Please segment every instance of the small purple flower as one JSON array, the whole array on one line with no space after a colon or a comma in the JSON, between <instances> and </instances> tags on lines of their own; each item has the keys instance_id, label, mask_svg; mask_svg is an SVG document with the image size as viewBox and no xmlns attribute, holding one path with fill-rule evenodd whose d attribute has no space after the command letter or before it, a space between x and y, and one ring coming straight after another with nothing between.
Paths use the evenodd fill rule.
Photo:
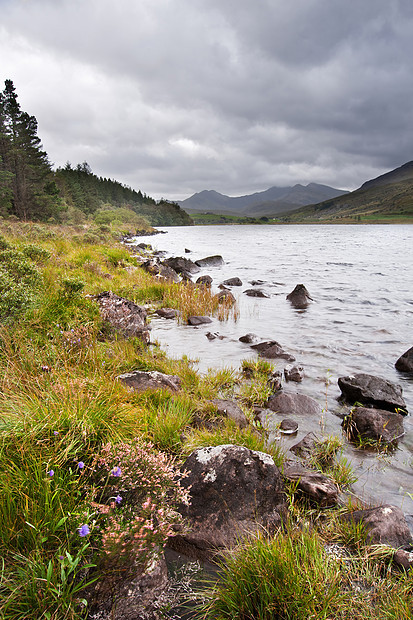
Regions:
<instances>
[{"instance_id":1,"label":"small purple flower","mask_svg":"<svg viewBox=\"0 0 413 620\"><path fill-rule=\"evenodd\" d=\"M78 463L78 467L79 469L83 469L85 466L84 462L83 461L79 461Z\"/></svg>"},{"instance_id":2,"label":"small purple flower","mask_svg":"<svg viewBox=\"0 0 413 620\"><path fill-rule=\"evenodd\" d=\"M59 556L59 560L64 560L64 556L60 555Z\"/></svg>"},{"instance_id":3,"label":"small purple flower","mask_svg":"<svg viewBox=\"0 0 413 620\"><path fill-rule=\"evenodd\" d=\"M84 537L90 534L90 530L87 524L83 524L82 526L78 528L79 535L80 537Z\"/></svg>"},{"instance_id":4,"label":"small purple flower","mask_svg":"<svg viewBox=\"0 0 413 620\"><path fill-rule=\"evenodd\" d=\"M111 474L115 477L120 477L122 473L121 467L117 466L111 471Z\"/></svg>"},{"instance_id":5,"label":"small purple flower","mask_svg":"<svg viewBox=\"0 0 413 620\"><path fill-rule=\"evenodd\" d=\"M47 474L48 476L53 477L54 475L54 469L53 471L52 469L48 471Z\"/></svg>"},{"instance_id":6,"label":"small purple flower","mask_svg":"<svg viewBox=\"0 0 413 620\"><path fill-rule=\"evenodd\" d=\"M59 435L59 432L55 430L54 433L55 436Z\"/></svg>"},{"instance_id":7,"label":"small purple flower","mask_svg":"<svg viewBox=\"0 0 413 620\"><path fill-rule=\"evenodd\" d=\"M121 502L123 498L121 497L123 496L117 495L115 499L115 503L119 505Z\"/></svg>"}]
</instances>

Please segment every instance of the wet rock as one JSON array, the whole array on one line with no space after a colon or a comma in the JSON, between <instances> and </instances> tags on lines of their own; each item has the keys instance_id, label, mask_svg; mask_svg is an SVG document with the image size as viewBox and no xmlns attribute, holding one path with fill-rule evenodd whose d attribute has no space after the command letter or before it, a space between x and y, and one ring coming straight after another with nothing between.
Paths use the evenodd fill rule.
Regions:
<instances>
[{"instance_id":1,"label":"wet rock","mask_svg":"<svg viewBox=\"0 0 413 620\"><path fill-rule=\"evenodd\" d=\"M239 341L243 343L251 344L257 341L258 339L258 338L255 334L251 333L249 333L239 338Z\"/></svg>"},{"instance_id":2,"label":"wet rock","mask_svg":"<svg viewBox=\"0 0 413 620\"><path fill-rule=\"evenodd\" d=\"M181 274L182 281L184 284L187 283L192 283L192 278L190 273L186 271L182 271Z\"/></svg>"},{"instance_id":3,"label":"wet rock","mask_svg":"<svg viewBox=\"0 0 413 620\"><path fill-rule=\"evenodd\" d=\"M212 321L209 317L205 316L190 316L187 321L189 325L194 326L198 326L198 325L211 323Z\"/></svg>"},{"instance_id":4,"label":"wet rock","mask_svg":"<svg viewBox=\"0 0 413 620\"><path fill-rule=\"evenodd\" d=\"M181 506L180 511L189 524L189 531L170 539L170 546L176 550L200 559L210 559L215 551L229 548L237 544L244 534L265 530L272 534L280 526L287 513L283 480L279 470L270 456L264 453L233 445L220 446L201 448L192 453L182 467L189 473L180 483L186 488L190 488L191 500L189 506Z\"/></svg>"},{"instance_id":5,"label":"wet rock","mask_svg":"<svg viewBox=\"0 0 413 620\"><path fill-rule=\"evenodd\" d=\"M213 279L212 278L210 275L205 275L198 277L198 279L196 280L196 284L198 284L208 287L206 288L211 288Z\"/></svg>"},{"instance_id":6,"label":"wet rock","mask_svg":"<svg viewBox=\"0 0 413 620\"><path fill-rule=\"evenodd\" d=\"M217 332L213 333L212 332L208 332L204 335L208 338L207 339L211 341L217 339L222 340L225 338Z\"/></svg>"},{"instance_id":7,"label":"wet rock","mask_svg":"<svg viewBox=\"0 0 413 620\"><path fill-rule=\"evenodd\" d=\"M304 375L304 371L303 366L296 365L294 366L290 364L291 365L287 365L284 369L284 374L286 381L301 382L303 379Z\"/></svg>"},{"instance_id":8,"label":"wet rock","mask_svg":"<svg viewBox=\"0 0 413 620\"><path fill-rule=\"evenodd\" d=\"M413 347L408 350L396 361L395 366L397 370L410 373L413 373Z\"/></svg>"},{"instance_id":9,"label":"wet rock","mask_svg":"<svg viewBox=\"0 0 413 620\"><path fill-rule=\"evenodd\" d=\"M274 359L278 358L285 359L288 361L295 361L294 357L286 352L278 342L272 340L259 343L251 346L251 348L257 351L260 356L270 359Z\"/></svg>"},{"instance_id":10,"label":"wet rock","mask_svg":"<svg viewBox=\"0 0 413 620\"><path fill-rule=\"evenodd\" d=\"M172 319L178 316L179 313L178 310L170 308L161 308L157 310L156 309L156 314L161 317L164 318L168 319Z\"/></svg>"},{"instance_id":11,"label":"wet rock","mask_svg":"<svg viewBox=\"0 0 413 620\"><path fill-rule=\"evenodd\" d=\"M284 418L281 422L279 426L279 429L281 433L287 435L291 435L297 433L298 429L298 425L299 426L297 422L289 418Z\"/></svg>"},{"instance_id":12,"label":"wet rock","mask_svg":"<svg viewBox=\"0 0 413 620\"><path fill-rule=\"evenodd\" d=\"M110 291L105 291L95 297L99 307L99 311L102 319L105 324L105 332L109 335L120 335L126 338L136 337L146 343L149 342L149 327L146 323L147 311L133 302L117 295Z\"/></svg>"},{"instance_id":13,"label":"wet rock","mask_svg":"<svg viewBox=\"0 0 413 620\"><path fill-rule=\"evenodd\" d=\"M185 248L184 251L186 253L191 253L191 250L187 248Z\"/></svg>"},{"instance_id":14,"label":"wet rock","mask_svg":"<svg viewBox=\"0 0 413 620\"><path fill-rule=\"evenodd\" d=\"M331 479L320 473L293 466L284 468L284 475L288 481L297 483L297 489L307 497L311 502L324 507L329 507L338 503L338 489Z\"/></svg>"},{"instance_id":15,"label":"wet rock","mask_svg":"<svg viewBox=\"0 0 413 620\"><path fill-rule=\"evenodd\" d=\"M357 438L359 435L361 438L379 442L383 444L390 444L394 443L404 435L403 418L402 414L379 409L358 407L352 410L351 414L344 419L342 424L351 438Z\"/></svg>"},{"instance_id":16,"label":"wet rock","mask_svg":"<svg viewBox=\"0 0 413 620\"><path fill-rule=\"evenodd\" d=\"M402 390L399 385L376 376L361 373L353 376L339 377L338 384L342 392L342 397L351 404L358 402L364 404L391 411L399 410L407 415L406 404L402 396Z\"/></svg>"},{"instance_id":17,"label":"wet rock","mask_svg":"<svg viewBox=\"0 0 413 620\"><path fill-rule=\"evenodd\" d=\"M253 281L249 281L249 284L253 286L260 286L266 283L262 280L251 280Z\"/></svg>"},{"instance_id":18,"label":"wet rock","mask_svg":"<svg viewBox=\"0 0 413 620\"><path fill-rule=\"evenodd\" d=\"M173 269L167 265L161 263L157 260L152 259L144 262L141 266L149 273L164 280L173 282L177 284L180 280L178 273Z\"/></svg>"},{"instance_id":19,"label":"wet rock","mask_svg":"<svg viewBox=\"0 0 413 620\"><path fill-rule=\"evenodd\" d=\"M87 590L85 598L88 600L89 606L88 620L136 620L150 618L158 618L159 601L168 584L168 573L165 559L163 555L158 561L154 561L143 576L139 564L128 566L128 570L114 570L106 572L104 579L100 579Z\"/></svg>"},{"instance_id":20,"label":"wet rock","mask_svg":"<svg viewBox=\"0 0 413 620\"><path fill-rule=\"evenodd\" d=\"M223 303L224 302L229 305L233 305L236 301L236 300L233 294L227 289L222 289L221 291L214 296L218 301L219 303Z\"/></svg>"},{"instance_id":21,"label":"wet rock","mask_svg":"<svg viewBox=\"0 0 413 620\"><path fill-rule=\"evenodd\" d=\"M298 309L303 309L307 307L312 299L306 287L302 284L297 284L293 291L286 296L286 299L290 301L293 306Z\"/></svg>"},{"instance_id":22,"label":"wet rock","mask_svg":"<svg viewBox=\"0 0 413 620\"><path fill-rule=\"evenodd\" d=\"M296 455L302 458L306 458L311 455L317 443L319 443L317 437L311 432L304 436L302 440L290 448L290 451Z\"/></svg>"},{"instance_id":23,"label":"wet rock","mask_svg":"<svg viewBox=\"0 0 413 620\"><path fill-rule=\"evenodd\" d=\"M280 390L282 386L282 375L281 371L274 371L269 377L267 382L269 387L271 388L273 392L276 392Z\"/></svg>"},{"instance_id":24,"label":"wet rock","mask_svg":"<svg viewBox=\"0 0 413 620\"><path fill-rule=\"evenodd\" d=\"M235 422L240 428L244 428L248 425L248 421L243 411L235 401L223 399L214 399L211 401L217 408L217 412L222 416L227 417Z\"/></svg>"},{"instance_id":25,"label":"wet rock","mask_svg":"<svg viewBox=\"0 0 413 620\"><path fill-rule=\"evenodd\" d=\"M191 274L196 273L200 270L198 265L191 260L187 258L181 257L171 257L163 261L163 264L171 268L179 274L184 274L182 273Z\"/></svg>"},{"instance_id":26,"label":"wet rock","mask_svg":"<svg viewBox=\"0 0 413 620\"><path fill-rule=\"evenodd\" d=\"M282 392L270 397L266 404L266 406L274 412L284 415L305 416L320 416L322 411L320 404L315 400L307 395Z\"/></svg>"},{"instance_id":27,"label":"wet rock","mask_svg":"<svg viewBox=\"0 0 413 620\"><path fill-rule=\"evenodd\" d=\"M196 265L201 268L211 266L220 266L224 264L224 261L221 255L215 255L211 256L195 261Z\"/></svg>"},{"instance_id":28,"label":"wet rock","mask_svg":"<svg viewBox=\"0 0 413 620\"><path fill-rule=\"evenodd\" d=\"M252 297L265 298L269 298L270 296L261 289L248 289L243 292L248 296Z\"/></svg>"},{"instance_id":29,"label":"wet rock","mask_svg":"<svg viewBox=\"0 0 413 620\"><path fill-rule=\"evenodd\" d=\"M131 388L135 391L140 391L162 389L168 389L174 392L178 391L181 386L181 380L178 376L165 374L157 371L141 371L137 370L132 372L122 374L116 378L126 386Z\"/></svg>"},{"instance_id":30,"label":"wet rock","mask_svg":"<svg viewBox=\"0 0 413 620\"><path fill-rule=\"evenodd\" d=\"M225 286L242 286L242 282L239 277L234 277L224 281L222 284Z\"/></svg>"},{"instance_id":31,"label":"wet rock","mask_svg":"<svg viewBox=\"0 0 413 620\"><path fill-rule=\"evenodd\" d=\"M352 521L356 523L362 522L364 525L368 534L368 538L371 544L384 544L396 548L412 545L413 541L406 519L400 508L390 505L383 506L362 510L358 510L342 515L343 521L347 522Z\"/></svg>"}]
</instances>

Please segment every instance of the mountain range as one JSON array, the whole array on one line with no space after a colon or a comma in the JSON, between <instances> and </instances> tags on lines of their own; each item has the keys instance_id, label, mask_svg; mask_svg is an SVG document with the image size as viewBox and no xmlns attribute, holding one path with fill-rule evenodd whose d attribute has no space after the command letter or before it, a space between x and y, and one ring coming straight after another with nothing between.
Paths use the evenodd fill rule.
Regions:
<instances>
[{"instance_id":1,"label":"mountain range","mask_svg":"<svg viewBox=\"0 0 413 620\"><path fill-rule=\"evenodd\" d=\"M299 184L293 186L281 187L274 186L264 191L237 197L231 197L212 190L204 190L178 203L187 213L215 213L229 215L252 216L257 217L273 215L283 212L293 211L305 205L321 202L347 193L346 191L315 183L311 183L306 186Z\"/></svg>"}]
</instances>

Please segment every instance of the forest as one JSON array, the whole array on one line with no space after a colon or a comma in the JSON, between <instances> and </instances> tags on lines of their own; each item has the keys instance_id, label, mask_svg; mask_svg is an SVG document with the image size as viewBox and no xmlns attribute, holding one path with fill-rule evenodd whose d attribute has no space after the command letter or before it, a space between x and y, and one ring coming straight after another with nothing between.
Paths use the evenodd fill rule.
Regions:
<instances>
[{"instance_id":1,"label":"forest","mask_svg":"<svg viewBox=\"0 0 413 620\"><path fill-rule=\"evenodd\" d=\"M63 167L53 170L48 155L43 149L38 133L38 124L36 118L21 109L16 91L12 80L6 80L4 89L0 94L0 216L4 218L14 218L25 221L39 221L55 223L71 223L78 224L90 220L102 225L117 221L136 227L183 225L189 225L193 220L175 203L164 200L157 201L143 193L130 188L115 180L99 177L93 173L87 161L73 166L69 162Z\"/></svg>"}]
</instances>

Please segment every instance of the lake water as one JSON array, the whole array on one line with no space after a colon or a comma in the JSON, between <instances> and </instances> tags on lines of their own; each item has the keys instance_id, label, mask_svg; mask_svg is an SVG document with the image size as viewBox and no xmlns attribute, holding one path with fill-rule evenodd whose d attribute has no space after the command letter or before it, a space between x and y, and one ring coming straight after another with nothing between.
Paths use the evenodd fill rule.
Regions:
<instances>
[{"instance_id":1,"label":"lake water","mask_svg":"<svg viewBox=\"0 0 413 620\"><path fill-rule=\"evenodd\" d=\"M238 338L252 331L262 340L275 339L305 367L305 378L301 384L285 383L284 390L312 395L327 410L322 420L298 420L300 427L297 437L282 440L288 448L310 431L341 434L341 417L348 408L339 404L337 377L361 372L377 375L401 385L408 410L413 413L413 378L396 371L394 364L398 357L413 345L413 225L319 225L321 226L203 226L166 228L167 233L153 237L138 237L137 242L147 242L157 249L166 251L168 256L185 256L194 260L217 254L223 255L224 266L204 269L193 278L206 273L213 277L213 288L225 279L238 276L244 285L230 289L238 299L239 317L237 321L220 322L214 319L212 324L199 327L179 326L175 322L153 317L151 340L157 340L170 356L196 358L201 372L213 367L239 367L242 360L256 357L249 346L240 342ZM364 500L397 504L409 515L413 513L413 450L413 418L409 415L404 421L406 433L393 456L381 456L356 449L346 442L345 453L355 468L359 478L353 491ZM305 310L295 310L285 298L298 283L304 283L314 301ZM262 288L270 298L250 298L243 293L253 280L264 280ZM225 338L209 341L204 334L217 331ZM286 363L281 360L275 364L281 371Z\"/></svg>"}]
</instances>

